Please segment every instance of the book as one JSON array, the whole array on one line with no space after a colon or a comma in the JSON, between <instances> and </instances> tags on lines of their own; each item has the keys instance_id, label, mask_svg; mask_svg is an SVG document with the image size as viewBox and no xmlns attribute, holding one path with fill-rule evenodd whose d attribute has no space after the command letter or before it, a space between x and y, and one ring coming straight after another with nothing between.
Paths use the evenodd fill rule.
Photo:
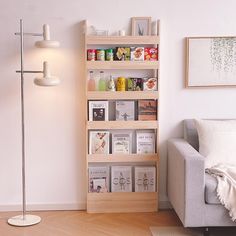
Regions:
<instances>
[{"instance_id":1,"label":"book","mask_svg":"<svg viewBox=\"0 0 236 236\"><path fill-rule=\"evenodd\" d=\"M90 131L89 134L89 141L90 139L89 146L89 154L109 154L109 132L107 131Z\"/></svg>"},{"instance_id":2,"label":"book","mask_svg":"<svg viewBox=\"0 0 236 236\"><path fill-rule=\"evenodd\" d=\"M108 121L109 112L108 107L108 101L89 101L89 121Z\"/></svg>"},{"instance_id":3,"label":"book","mask_svg":"<svg viewBox=\"0 0 236 236\"><path fill-rule=\"evenodd\" d=\"M157 120L157 104L156 100L138 100L138 120Z\"/></svg>"},{"instance_id":4,"label":"book","mask_svg":"<svg viewBox=\"0 0 236 236\"><path fill-rule=\"evenodd\" d=\"M102 167L98 166L100 167L90 167L88 168L89 182L89 188L88 186L89 192L96 192L98 193L109 192L109 168L107 167Z\"/></svg>"},{"instance_id":5,"label":"book","mask_svg":"<svg viewBox=\"0 0 236 236\"><path fill-rule=\"evenodd\" d=\"M143 90L146 91L157 91L157 78L143 78Z\"/></svg>"},{"instance_id":6,"label":"book","mask_svg":"<svg viewBox=\"0 0 236 236\"><path fill-rule=\"evenodd\" d=\"M150 166L148 167L135 167L135 192L155 192L156 190L156 169L154 166Z\"/></svg>"},{"instance_id":7,"label":"book","mask_svg":"<svg viewBox=\"0 0 236 236\"><path fill-rule=\"evenodd\" d=\"M129 131L113 131L112 136L112 154L128 154L132 153L132 133Z\"/></svg>"},{"instance_id":8,"label":"book","mask_svg":"<svg viewBox=\"0 0 236 236\"><path fill-rule=\"evenodd\" d=\"M136 148L137 154L151 154L155 153L155 134L152 132L136 131Z\"/></svg>"},{"instance_id":9,"label":"book","mask_svg":"<svg viewBox=\"0 0 236 236\"><path fill-rule=\"evenodd\" d=\"M131 47L130 50L130 56L131 54L130 59L132 61L144 61L144 47Z\"/></svg>"},{"instance_id":10,"label":"book","mask_svg":"<svg viewBox=\"0 0 236 236\"><path fill-rule=\"evenodd\" d=\"M111 192L132 192L132 167L130 166L112 166L111 169Z\"/></svg>"},{"instance_id":11,"label":"book","mask_svg":"<svg viewBox=\"0 0 236 236\"><path fill-rule=\"evenodd\" d=\"M122 101L118 100L120 101L116 101L116 120L122 120L126 121L129 120L134 120L135 118L135 105L134 101Z\"/></svg>"},{"instance_id":12,"label":"book","mask_svg":"<svg viewBox=\"0 0 236 236\"><path fill-rule=\"evenodd\" d=\"M143 86L143 79L141 78L128 78L127 81L128 87L128 91L141 91Z\"/></svg>"}]
</instances>

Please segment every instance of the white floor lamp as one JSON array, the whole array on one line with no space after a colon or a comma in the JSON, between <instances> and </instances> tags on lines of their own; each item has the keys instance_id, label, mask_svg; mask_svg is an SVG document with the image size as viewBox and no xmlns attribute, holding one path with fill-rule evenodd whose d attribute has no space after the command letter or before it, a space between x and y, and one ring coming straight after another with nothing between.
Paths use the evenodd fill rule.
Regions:
<instances>
[{"instance_id":1,"label":"white floor lamp","mask_svg":"<svg viewBox=\"0 0 236 236\"><path fill-rule=\"evenodd\" d=\"M53 86L57 85L61 82L57 77L51 76L49 69L48 63L46 62L43 63L43 71L30 71L24 70L24 36L38 36L43 37L43 40L35 43L36 47L59 47L60 45L58 41L54 41L50 39L50 30L48 25L43 25L43 33L25 33L23 27L23 20L20 20L20 32L14 34L20 36L20 62L21 67L19 71L15 72L20 73L21 77L21 121L22 143L22 214L8 219L8 224L15 226L28 226L36 224L40 222L41 218L35 215L26 214L26 201L25 166L25 134L24 111L24 73L43 73L43 77L35 78L34 83L40 86Z\"/></svg>"}]
</instances>

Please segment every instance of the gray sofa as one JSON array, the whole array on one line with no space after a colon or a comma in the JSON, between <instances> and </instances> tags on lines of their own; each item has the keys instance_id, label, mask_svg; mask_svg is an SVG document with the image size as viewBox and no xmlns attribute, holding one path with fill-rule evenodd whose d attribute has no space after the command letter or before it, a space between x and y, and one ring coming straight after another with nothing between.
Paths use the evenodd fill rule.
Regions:
<instances>
[{"instance_id":1,"label":"gray sofa","mask_svg":"<svg viewBox=\"0 0 236 236\"><path fill-rule=\"evenodd\" d=\"M205 173L204 158L198 151L199 144L198 143L198 136L193 120L184 120L184 139L172 139L168 141L168 197L174 209L185 227L199 227L222 226L236 226L236 223L232 222L226 209L220 203L216 195L216 189L217 183L215 178Z\"/></svg>"}]
</instances>

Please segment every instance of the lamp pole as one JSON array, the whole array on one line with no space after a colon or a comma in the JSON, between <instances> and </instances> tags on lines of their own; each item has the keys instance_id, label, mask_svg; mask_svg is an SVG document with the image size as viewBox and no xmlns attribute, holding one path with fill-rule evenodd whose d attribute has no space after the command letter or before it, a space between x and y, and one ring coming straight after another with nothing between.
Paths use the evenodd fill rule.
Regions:
<instances>
[{"instance_id":1,"label":"lamp pole","mask_svg":"<svg viewBox=\"0 0 236 236\"><path fill-rule=\"evenodd\" d=\"M23 219L25 219L26 209L26 197L25 178L25 133L24 114L24 49L23 26L23 21L21 18L20 23L20 50L21 54L20 58L21 66L21 73L20 71L21 77L21 124L22 142L22 206L23 208L22 209Z\"/></svg>"}]
</instances>

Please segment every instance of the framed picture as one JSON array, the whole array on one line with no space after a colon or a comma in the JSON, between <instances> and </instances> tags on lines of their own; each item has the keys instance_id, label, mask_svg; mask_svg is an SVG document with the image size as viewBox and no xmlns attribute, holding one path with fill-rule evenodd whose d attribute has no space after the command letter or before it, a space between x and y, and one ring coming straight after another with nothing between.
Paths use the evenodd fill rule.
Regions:
<instances>
[{"instance_id":1,"label":"framed picture","mask_svg":"<svg viewBox=\"0 0 236 236\"><path fill-rule=\"evenodd\" d=\"M132 17L132 35L135 36L140 36L151 35L151 17Z\"/></svg>"},{"instance_id":2,"label":"framed picture","mask_svg":"<svg viewBox=\"0 0 236 236\"><path fill-rule=\"evenodd\" d=\"M186 87L201 87L232 86L236 86L236 36L234 37L190 37L186 38L187 51L186 74Z\"/></svg>"}]
</instances>

